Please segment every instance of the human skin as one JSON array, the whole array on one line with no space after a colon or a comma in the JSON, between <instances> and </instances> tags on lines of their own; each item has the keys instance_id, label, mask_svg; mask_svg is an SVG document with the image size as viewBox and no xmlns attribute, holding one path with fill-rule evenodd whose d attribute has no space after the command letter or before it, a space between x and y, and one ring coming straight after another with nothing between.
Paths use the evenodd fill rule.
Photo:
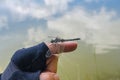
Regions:
<instances>
[{"instance_id":1,"label":"human skin","mask_svg":"<svg viewBox=\"0 0 120 80\"><path fill-rule=\"evenodd\" d=\"M40 80L59 80L59 76L57 74L57 70L58 56L56 55L52 55L47 61L47 63L46 61L47 66L46 70L40 74Z\"/></svg>"},{"instance_id":2,"label":"human skin","mask_svg":"<svg viewBox=\"0 0 120 80\"><path fill-rule=\"evenodd\" d=\"M59 77L57 73L57 67L58 61L59 55L58 57L59 53L68 52L74 51L77 47L77 43L75 42L65 42L63 43L46 43L46 44L50 50L50 52L53 54L47 59L46 63L47 67L45 71L40 74L39 79L42 80L59 80Z\"/></svg>"}]
</instances>

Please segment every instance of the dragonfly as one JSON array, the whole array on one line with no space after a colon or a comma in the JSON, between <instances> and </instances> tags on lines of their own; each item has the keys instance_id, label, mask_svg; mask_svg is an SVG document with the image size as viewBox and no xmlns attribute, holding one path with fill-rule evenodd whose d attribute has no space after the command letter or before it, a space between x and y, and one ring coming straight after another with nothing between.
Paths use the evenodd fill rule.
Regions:
<instances>
[{"instance_id":1,"label":"dragonfly","mask_svg":"<svg viewBox=\"0 0 120 80\"><path fill-rule=\"evenodd\" d=\"M52 43L62 42L71 41L80 40L80 38L75 38L69 39L65 39L58 37L53 37L55 38L50 41ZM51 37L53 36L48 36Z\"/></svg>"}]
</instances>

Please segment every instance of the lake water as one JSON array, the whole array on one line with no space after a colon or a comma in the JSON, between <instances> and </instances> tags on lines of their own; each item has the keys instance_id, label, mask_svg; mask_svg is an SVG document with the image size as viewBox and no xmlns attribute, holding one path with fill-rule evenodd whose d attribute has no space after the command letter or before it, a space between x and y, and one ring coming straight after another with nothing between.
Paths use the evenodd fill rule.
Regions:
<instances>
[{"instance_id":1,"label":"lake water","mask_svg":"<svg viewBox=\"0 0 120 80\"><path fill-rule=\"evenodd\" d=\"M110 44L108 45L109 44L104 45L100 45L91 43L91 44L84 41L80 41L77 49L76 50L76 51L66 54L61 54L60 56L58 70L58 74L60 75L60 79L63 80L120 80L120 62L119 64L120 58L119 58L120 56L120 45L115 44L115 45Z\"/></svg>"}]
</instances>

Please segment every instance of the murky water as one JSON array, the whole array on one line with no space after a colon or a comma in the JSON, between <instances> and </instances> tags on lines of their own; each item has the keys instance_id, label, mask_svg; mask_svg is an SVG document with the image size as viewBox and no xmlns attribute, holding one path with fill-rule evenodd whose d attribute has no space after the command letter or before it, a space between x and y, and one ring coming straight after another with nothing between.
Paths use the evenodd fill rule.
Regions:
<instances>
[{"instance_id":1,"label":"murky water","mask_svg":"<svg viewBox=\"0 0 120 80\"><path fill-rule=\"evenodd\" d=\"M60 79L63 80L120 80L120 62L119 64L120 58L119 58L120 56L120 46L118 45L105 45L108 47L101 47L99 48L92 44L89 44L83 41L80 41L77 50L71 53L65 54L60 55L59 65L58 68L58 72L60 76ZM102 50L97 53L96 49L97 50L100 49Z\"/></svg>"}]
</instances>

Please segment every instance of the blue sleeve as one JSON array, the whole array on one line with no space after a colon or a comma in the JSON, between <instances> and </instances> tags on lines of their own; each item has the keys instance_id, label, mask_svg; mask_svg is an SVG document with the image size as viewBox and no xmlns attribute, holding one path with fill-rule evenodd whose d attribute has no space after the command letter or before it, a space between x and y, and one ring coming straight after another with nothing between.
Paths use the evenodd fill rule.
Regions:
<instances>
[{"instance_id":1,"label":"blue sleeve","mask_svg":"<svg viewBox=\"0 0 120 80\"><path fill-rule=\"evenodd\" d=\"M11 59L11 60L17 67L23 71L32 72L38 71L39 70L43 71L46 67L46 59L48 58L45 57L46 53L48 50L49 49L44 42L42 43L37 45L29 48L24 48L17 51L15 53Z\"/></svg>"}]
</instances>

